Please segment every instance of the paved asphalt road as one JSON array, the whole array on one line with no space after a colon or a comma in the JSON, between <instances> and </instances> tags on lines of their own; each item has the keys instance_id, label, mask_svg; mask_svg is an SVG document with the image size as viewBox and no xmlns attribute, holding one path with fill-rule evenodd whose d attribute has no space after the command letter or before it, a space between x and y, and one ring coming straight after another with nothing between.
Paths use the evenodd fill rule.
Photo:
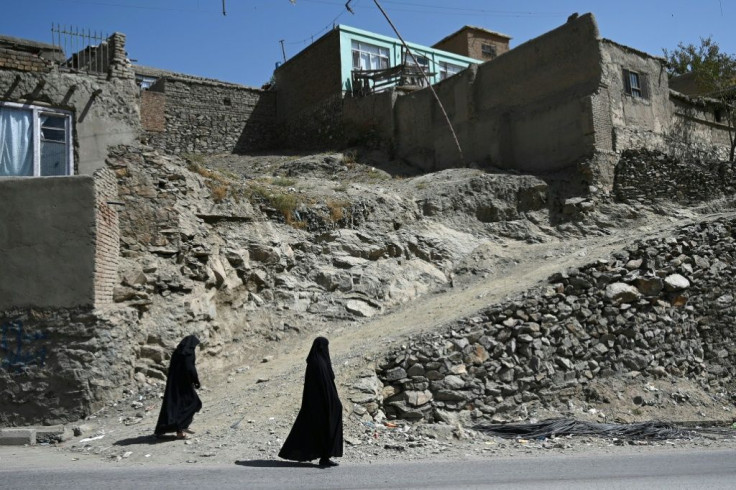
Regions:
<instances>
[{"instance_id":1,"label":"paved asphalt road","mask_svg":"<svg viewBox=\"0 0 736 490\"><path fill-rule=\"evenodd\" d=\"M451 488L516 488L589 489L593 488L650 489L736 489L736 451L713 450L709 451L676 452L621 455L565 456L471 460L452 462L422 462L379 464L344 464L336 468L322 469L315 466L277 461L238 461L231 465L121 466L106 463L95 466L76 467L71 463L65 467L39 468L38 462L32 467L16 467L5 457L0 468L0 489L42 489L49 488L90 489L192 489L219 490L231 488L274 489Z\"/></svg>"}]
</instances>

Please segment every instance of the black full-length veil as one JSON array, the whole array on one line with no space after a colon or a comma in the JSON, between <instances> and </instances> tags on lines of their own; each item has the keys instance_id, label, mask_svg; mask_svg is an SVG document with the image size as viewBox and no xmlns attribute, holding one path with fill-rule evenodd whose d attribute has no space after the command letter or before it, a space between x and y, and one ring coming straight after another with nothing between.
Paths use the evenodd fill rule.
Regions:
<instances>
[{"instance_id":1,"label":"black full-length veil","mask_svg":"<svg viewBox=\"0 0 736 490\"><path fill-rule=\"evenodd\" d=\"M190 335L181 340L171 357L164 396L157 424L155 430L155 434L159 435L169 432L177 432L188 428L192 421L194 414L201 409L202 403L195 390L200 384L196 367L196 359L195 350L200 341L196 336Z\"/></svg>"},{"instance_id":2,"label":"black full-length veil","mask_svg":"<svg viewBox=\"0 0 736 490\"><path fill-rule=\"evenodd\" d=\"M308 356L301 407L293 426L279 453L280 458L298 461L307 461L319 458L339 457L343 454L342 406L337 391L330 359L327 338L317 337L314 341Z\"/></svg>"}]
</instances>

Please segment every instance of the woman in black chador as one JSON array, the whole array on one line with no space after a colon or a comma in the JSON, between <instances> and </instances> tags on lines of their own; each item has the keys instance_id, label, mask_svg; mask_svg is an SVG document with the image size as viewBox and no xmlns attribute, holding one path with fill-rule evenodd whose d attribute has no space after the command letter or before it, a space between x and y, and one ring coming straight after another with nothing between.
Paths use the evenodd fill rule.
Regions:
<instances>
[{"instance_id":1,"label":"woman in black chador","mask_svg":"<svg viewBox=\"0 0 736 490\"><path fill-rule=\"evenodd\" d=\"M200 343L199 339L192 334L182 339L172 355L170 362L164 397L154 435L160 436L169 432L176 432L177 438L186 438L183 431L189 427L193 419L194 414L201 409L202 404L195 390L199 388L200 384L195 364L196 360L195 353L196 346Z\"/></svg>"},{"instance_id":2,"label":"woman in black chador","mask_svg":"<svg viewBox=\"0 0 736 490\"><path fill-rule=\"evenodd\" d=\"M319 462L320 466L337 466L336 462L331 461L329 457L341 457L343 452L342 406L337 393L328 347L328 340L323 337L316 337L306 360L307 364L301 408L294 424L279 454L281 458L299 461L308 461L320 458Z\"/></svg>"}]
</instances>

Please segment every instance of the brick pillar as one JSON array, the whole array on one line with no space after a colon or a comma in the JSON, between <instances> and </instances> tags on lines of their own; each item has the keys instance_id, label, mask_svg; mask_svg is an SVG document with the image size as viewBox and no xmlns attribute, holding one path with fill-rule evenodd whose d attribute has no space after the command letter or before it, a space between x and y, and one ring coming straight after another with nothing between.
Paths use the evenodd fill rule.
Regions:
<instances>
[{"instance_id":1,"label":"brick pillar","mask_svg":"<svg viewBox=\"0 0 736 490\"><path fill-rule=\"evenodd\" d=\"M100 169L94 173L96 202L96 209L95 218L96 228L95 241L96 239L94 274L94 306L99 307L111 304L113 300L113 290L117 282L117 275L119 260L120 236L118 213L113 202L118 199L117 181L114 173L107 169Z\"/></svg>"}]
</instances>

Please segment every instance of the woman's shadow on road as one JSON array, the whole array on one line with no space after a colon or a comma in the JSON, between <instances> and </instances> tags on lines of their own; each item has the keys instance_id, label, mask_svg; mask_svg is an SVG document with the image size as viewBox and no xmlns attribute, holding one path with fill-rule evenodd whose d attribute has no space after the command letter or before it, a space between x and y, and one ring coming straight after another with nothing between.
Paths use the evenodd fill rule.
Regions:
<instances>
[{"instance_id":1,"label":"woman's shadow on road","mask_svg":"<svg viewBox=\"0 0 736 490\"><path fill-rule=\"evenodd\" d=\"M165 435L157 436L152 434L150 435L145 435L123 439L117 441L112 444L118 446L125 446L137 444L147 444L151 445L180 440L182 440L173 435L169 436Z\"/></svg>"},{"instance_id":2,"label":"woman's shadow on road","mask_svg":"<svg viewBox=\"0 0 736 490\"><path fill-rule=\"evenodd\" d=\"M283 461L277 460L266 460L259 459L255 460L242 460L234 461L236 465L249 467L270 468L300 467L305 468L321 468L319 465L306 462Z\"/></svg>"}]
</instances>

